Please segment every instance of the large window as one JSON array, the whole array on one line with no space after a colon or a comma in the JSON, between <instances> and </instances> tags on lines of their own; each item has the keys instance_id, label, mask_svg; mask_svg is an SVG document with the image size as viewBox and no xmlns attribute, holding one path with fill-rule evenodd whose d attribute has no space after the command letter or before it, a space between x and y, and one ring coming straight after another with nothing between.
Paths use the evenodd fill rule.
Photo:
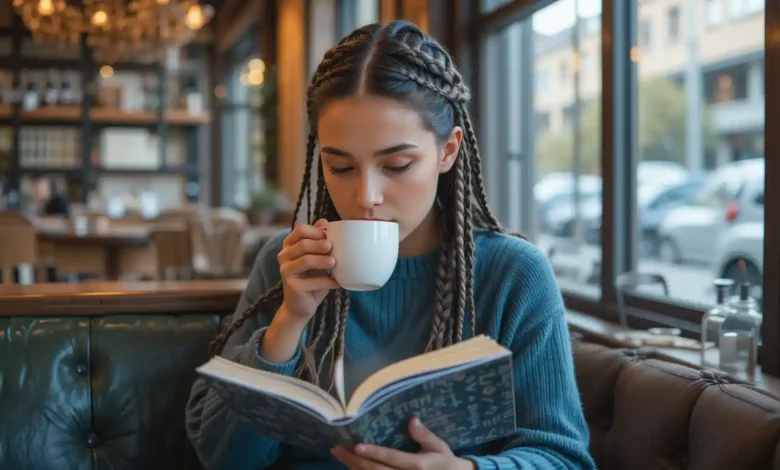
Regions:
<instances>
[{"instance_id":1,"label":"large window","mask_svg":"<svg viewBox=\"0 0 780 470\"><path fill-rule=\"evenodd\" d=\"M599 297L598 273L601 258L599 244L600 235L602 179L600 174L601 90L600 4L581 2L576 12L574 0L562 0L536 12L532 17L516 21L490 34L485 44L483 69L502 72L485 74L481 101L483 129L482 143L486 158L486 188L492 203L507 226L521 231L534 240L550 257L563 286L591 297Z\"/></svg>"},{"instance_id":2,"label":"large window","mask_svg":"<svg viewBox=\"0 0 780 470\"><path fill-rule=\"evenodd\" d=\"M244 208L250 205L253 192L259 189L265 182L266 155L271 142L266 142L265 127L274 123L263 118L273 103L273 77L265 69L265 64L260 57L256 56L254 44L257 34L250 31L245 40L239 41L227 58L226 74L223 83L224 96L221 102L223 138L223 169L222 200L225 205Z\"/></svg>"},{"instance_id":3,"label":"large window","mask_svg":"<svg viewBox=\"0 0 780 470\"><path fill-rule=\"evenodd\" d=\"M780 172L780 139L763 130L780 123L780 99L770 85L780 76L779 47L765 48L765 39L780 34L780 6L771 1L713 2L698 0L641 1L637 0L482 0L473 23L471 43L481 45L465 58L479 72L473 77L488 199L506 226L525 232L549 256L569 307L617 322L623 313L630 327L675 326L691 337L698 337L702 314L715 303L713 280L724 277L751 284L764 318L760 359L765 372L780 376L780 293L760 286L780 284L780 181L773 181ZM651 274L647 279L662 279L666 285L632 285L637 273ZM764 31L771 24L775 31Z\"/></svg>"},{"instance_id":4,"label":"large window","mask_svg":"<svg viewBox=\"0 0 780 470\"><path fill-rule=\"evenodd\" d=\"M764 191L764 106L762 68L764 45L764 18L762 14L743 19L737 24L724 23L718 28L708 28L705 13L690 2L680 2L681 19L680 42L660 50L639 51L636 77L638 98L637 129L636 210L640 244L637 251L639 271L663 275L669 286L670 301L709 307L715 300L712 288L713 278L728 277L740 282L746 280L757 286L755 293L760 296L764 214L763 205L757 199ZM636 13L640 19L662 22L668 20L650 3L639 3Z\"/></svg>"}]
</instances>

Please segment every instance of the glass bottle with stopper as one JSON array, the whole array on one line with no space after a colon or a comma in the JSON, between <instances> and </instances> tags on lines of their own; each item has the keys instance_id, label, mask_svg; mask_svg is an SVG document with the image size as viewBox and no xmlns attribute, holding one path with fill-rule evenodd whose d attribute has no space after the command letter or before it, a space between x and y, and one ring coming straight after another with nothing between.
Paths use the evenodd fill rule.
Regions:
<instances>
[{"instance_id":1,"label":"glass bottle with stopper","mask_svg":"<svg viewBox=\"0 0 780 470\"><path fill-rule=\"evenodd\" d=\"M751 284L744 282L739 285L739 296L731 302L731 307L721 325L719 340L719 369L725 372L739 376L743 375L749 380L754 380L757 366L757 355L760 338L762 317L756 309L756 302L751 296Z\"/></svg>"},{"instance_id":2,"label":"glass bottle with stopper","mask_svg":"<svg viewBox=\"0 0 780 470\"><path fill-rule=\"evenodd\" d=\"M706 312L702 318L701 327L700 343L701 347L701 363L703 367L718 368L720 364L719 353L719 341L721 326L726 317L728 310L732 308L728 301L734 282L732 279L716 279L713 283L716 290L716 304L713 308Z\"/></svg>"}]
</instances>

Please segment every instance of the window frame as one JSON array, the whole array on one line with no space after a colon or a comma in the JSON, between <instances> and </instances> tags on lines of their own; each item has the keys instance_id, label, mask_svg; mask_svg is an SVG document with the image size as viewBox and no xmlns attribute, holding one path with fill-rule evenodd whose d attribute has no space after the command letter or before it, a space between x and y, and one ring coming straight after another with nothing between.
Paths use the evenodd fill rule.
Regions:
<instances>
[{"instance_id":1,"label":"window frame","mask_svg":"<svg viewBox=\"0 0 780 470\"><path fill-rule=\"evenodd\" d=\"M615 274L632 270L638 245L635 234L636 182L636 153L632 150L637 140L637 64L630 59L632 47L638 44L638 2L622 0L602 0L601 27L601 97L602 103L601 156L603 212L602 217L600 284L601 294L597 299L566 291L562 292L567 308L614 322L618 321ZM487 37L516 21L525 19L558 0L514 0L485 13L480 9L481 0L461 0L461 62L470 65L475 72L468 76L476 102L481 91L480 85L487 73L474 52L480 51ZM780 134L764 132L765 184L763 285L780 285L780 243L771 244L769 240L780 240ZM702 315L708 307L679 301L669 302L653 296L625 294L630 327L679 326L687 337L698 337ZM780 290L765 290L763 304L762 344L759 357L763 373L780 377ZM780 77L780 2L765 0L764 84L776 83ZM780 87L765 87L765 129L777 128L780 124ZM473 105L477 126L484 119L485 106ZM631 158L616 158L616 155L631 155Z\"/></svg>"},{"instance_id":2,"label":"window frame","mask_svg":"<svg viewBox=\"0 0 780 470\"><path fill-rule=\"evenodd\" d=\"M249 95L252 90L246 90L246 100L234 101L238 89L244 91L238 79L242 68L250 58L259 56L256 46L256 42L258 35L257 27L252 27L228 50L224 57L221 83L226 87L226 96L217 107L218 117L223 122L222 129L224 134L227 130L236 128L240 113L246 113L248 131L246 141L233 138L222 140L221 176L222 180L220 200L232 207L237 207L239 201L235 190L236 180L245 180L248 198L251 202L252 193L256 190L254 179L259 172L265 176L266 168L257 168L252 153L253 144L251 130L253 119L261 115L261 107L254 102ZM247 152L246 168L239 168L236 157L239 153L238 145L248 144L240 151Z\"/></svg>"}]
</instances>

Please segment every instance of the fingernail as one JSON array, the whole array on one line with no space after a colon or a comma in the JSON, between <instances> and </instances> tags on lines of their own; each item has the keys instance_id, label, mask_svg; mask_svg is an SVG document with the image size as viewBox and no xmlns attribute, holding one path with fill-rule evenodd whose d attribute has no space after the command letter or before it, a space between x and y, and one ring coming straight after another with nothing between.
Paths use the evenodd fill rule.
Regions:
<instances>
[{"instance_id":1,"label":"fingernail","mask_svg":"<svg viewBox=\"0 0 780 470\"><path fill-rule=\"evenodd\" d=\"M360 454L364 453L367 449L367 447L365 445L359 444L355 447L355 452L359 454Z\"/></svg>"},{"instance_id":2,"label":"fingernail","mask_svg":"<svg viewBox=\"0 0 780 470\"><path fill-rule=\"evenodd\" d=\"M420 419L416 417L414 417L413 420L413 425L417 430L421 430L423 429L423 425Z\"/></svg>"}]
</instances>

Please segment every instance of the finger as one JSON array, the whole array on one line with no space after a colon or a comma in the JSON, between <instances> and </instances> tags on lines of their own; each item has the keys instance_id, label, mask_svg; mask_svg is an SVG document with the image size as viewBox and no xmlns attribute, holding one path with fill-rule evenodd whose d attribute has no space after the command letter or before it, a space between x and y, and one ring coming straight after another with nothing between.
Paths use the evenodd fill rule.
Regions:
<instances>
[{"instance_id":1,"label":"finger","mask_svg":"<svg viewBox=\"0 0 780 470\"><path fill-rule=\"evenodd\" d=\"M311 292L329 289L335 289L339 287L338 283L335 279L328 277L321 277L317 278L293 278L288 281L288 285L296 292Z\"/></svg>"},{"instance_id":2,"label":"finger","mask_svg":"<svg viewBox=\"0 0 780 470\"><path fill-rule=\"evenodd\" d=\"M328 222L326 219L322 218L320 219L319 219L314 223L314 227L315 227L322 230L326 228L328 224Z\"/></svg>"},{"instance_id":3,"label":"finger","mask_svg":"<svg viewBox=\"0 0 780 470\"><path fill-rule=\"evenodd\" d=\"M426 456L421 454L414 454L400 451L395 449L367 444L360 444L355 447L355 453L359 456L378 462L392 468L403 469L419 468L421 461Z\"/></svg>"},{"instance_id":4,"label":"finger","mask_svg":"<svg viewBox=\"0 0 780 470\"><path fill-rule=\"evenodd\" d=\"M285 247L279 252L277 259L281 264L286 261L290 261L298 258L306 254L329 254L332 248L332 243L327 240L303 239L293 245Z\"/></svg>"},{"instance_id":5,"label":"finger","mask_svg":"<svg viewBox=\"0 0 780 470\"><path fill-rule=\"evenodd\" d=\"M302 224L295 227L289 235L285 239L282 246L291 246L303 239L308 239L321 240L325 238L324 232L320 229L310 225Z\"/></svg>"},{"instance_id":6,"label":"finger","mask_svg":"<svg viewBox=\"0 0 780 470\"><path fill-rule=\"evenodd\" d=\"M412 438L421 445L421 450L435 453L450 454L452 453L449 447L446 443L433 433L423 424L419 418L415 417L410 420L409 425L409 433Z\"/></svg>"},{"instance_id":7,"label":"finger","mask_svg":"<svg viewBox=\"0 0 780 470\"><path fill-rule=\"evenodd\" d=\"M392 470L392 468L385 465L357 455L354 453L340 446L336 446L331 451L332 455L333 455L351 470Z\"/></svg>"},{"instance_id":8,"label":"finger","mask_svg":"<svg viewBox=\"0 0 780 470\"><path fill-rule=\"evenodd\" d=\"M333 268L335 265L335 260L332 256L324 255L308 254L291 261L281 264L280 269L280 274L284 277L296 276L311 270L327 270Z\"/></svg>"}]
</instances>

